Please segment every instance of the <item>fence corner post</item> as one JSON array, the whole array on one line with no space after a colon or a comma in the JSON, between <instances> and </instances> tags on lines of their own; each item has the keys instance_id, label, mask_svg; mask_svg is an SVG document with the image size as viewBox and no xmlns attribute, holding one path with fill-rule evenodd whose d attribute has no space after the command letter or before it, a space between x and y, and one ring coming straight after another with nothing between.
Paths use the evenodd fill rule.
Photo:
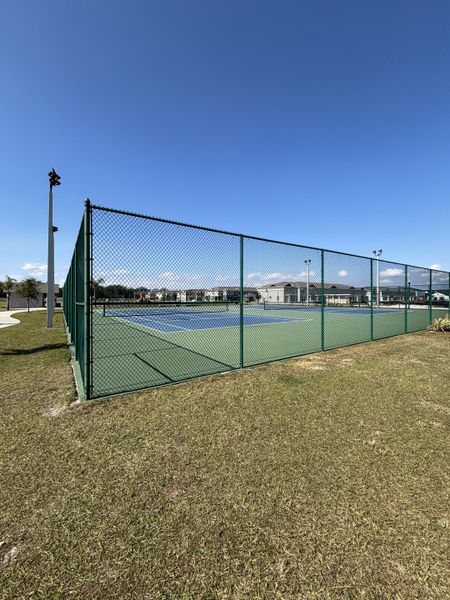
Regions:
<instances>
[{"instance_id":1,"label":"fence corner post","mask_svg":"<svg viewBox=\"0 0 450 600\"><path fill-rule=\"evenodd\" d=\"M408 333L408 311L410 299L410 288L408 284L408 265L405 265L404 291L405 308L404 311L404 326L405 334Z\"/></svg>"},{"instance_id":2,"label":"fence corner post","mask_svg":"<svg viewBox=\"0 0 450 600\"><path fill-rule=\"evenodd\" d=\"M240 234L240 367L243 368L244 366L244 236Z\"/></svg>"},{"instance_id":3,"label":"fence corner post","mask_svg":"<svg viewBox=\"0 0 450 600\"><path fill-rule=\"evenodd\" d=\"M324 251L322 248L321 253L321 348L323 352L325 349L325 308L324 283Z\"/></svg>"},{"instance_id":4,"label":"fence corner post","mask_svg":"<svg viewBox=\"0 0 450 600\"><path fill-rule=\"evenodd\" d=\"M85 397L88 401L92 396L91 389L91 316L90 296L91 276L91 221L92 209L90 199L85 199L84 224L84 307L85 343L84 354L83 358L85 367Z\"/></svg>"},{"instance_id":5,"label":"fence corner post","mask_svg":"<svg viewBox=\"0 0 450 600\"><path fill-rule=\"evenodd\" d=\"M432 313L432 276L433 272L431 268L429 271L429 324L431 324L433 320Z\"/></svg>"},{"instance_id":6,"label":"fence corner post","mask_svg":"<svg viewBox=\"0 0 450 600\"><path fill-rule=\"evenodd\" d=\"M371 341L375 340L374 339L374 319L373 296L373 258L370 258L370 333Z\"/></svg>"}]
</instances>

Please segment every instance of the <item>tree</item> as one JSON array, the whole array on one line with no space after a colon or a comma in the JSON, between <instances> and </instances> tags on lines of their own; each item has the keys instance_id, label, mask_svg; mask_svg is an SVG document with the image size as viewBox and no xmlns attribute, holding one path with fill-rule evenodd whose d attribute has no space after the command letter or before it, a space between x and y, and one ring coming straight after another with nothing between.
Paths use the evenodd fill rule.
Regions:
<instances>
[{"instance_id":1,"label":"tree","mask_svg":"<svg viewBox=\"0 0 450 600\"><path fill-rule=\"evenodd\" d=\"M14 289L16 282L16 280L8 276L5 276L5 280L4 281L0 283L0 286L6 294L7 300L7 306L6 310L9 310L10 306L10 294L13 289Z\"/></svg>"},{"instance_id":2,"label":"tree","mask_svg":"<svg viewBox=\"0 0 450 600\"><path fill-rule=\"evenodd\" d=\"M102 285L106 282L103 278L99 278L97 279L93 279L91 282L91 287L93 299L94 304L95 303L97 298L98 292L102 289Z\"/></svg>"},{"instance_id":3,"label":"tree","mask_svg":"<svg viewBox=\"0 0 450 600\"><path fill-rule=\"evenodd\" d=\"M30 299L37 299L39 295L38 283L36 279L32 278L28 278L21 282L17 286L17 294L19 297L26 298L27 302L27 307L29 313L30 310Z\"/></svg>"}]
</instances>

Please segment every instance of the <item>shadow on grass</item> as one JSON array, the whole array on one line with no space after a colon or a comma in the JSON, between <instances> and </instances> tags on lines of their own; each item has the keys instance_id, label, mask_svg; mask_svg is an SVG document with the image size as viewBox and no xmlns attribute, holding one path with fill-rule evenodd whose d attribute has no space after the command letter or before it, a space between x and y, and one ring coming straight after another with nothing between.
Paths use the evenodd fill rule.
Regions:
<instances>
[{"instance_id":1,"label":"shadow on grass","mask_svg":"<svg viewBox=\"0 0 450 600\"><path fill-rule=\"evenodd\" d=\"M67 347L67 343L55 343L53 344L45 344L37 347L31 348L27 348L7 349L1 352L0 351L0 355L7 355L11 356L16 355L27 355L37 353L42 351L58 349Z\"/></svg>"}]
</instances>

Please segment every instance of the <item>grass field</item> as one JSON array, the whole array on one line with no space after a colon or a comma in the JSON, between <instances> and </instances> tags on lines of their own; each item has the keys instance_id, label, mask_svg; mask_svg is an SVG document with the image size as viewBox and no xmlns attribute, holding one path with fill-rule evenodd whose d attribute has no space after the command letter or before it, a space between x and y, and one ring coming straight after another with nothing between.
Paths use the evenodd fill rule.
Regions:
<instances>
[{"instance_id":1,"label":"grass field","mask_svg":"<svg viewBox=\"0 0 450 600\"><path fill-rule=\"evenodd\" d=\"M0 598L5 599L33 598L216 599L448 598L449 507L450 335L425 332L332 351L98 402L70 405L75 394L60 314L55 329L46 331L44 313L19 314L21 325L0 330Z\"/></svg>"},{"instance_id":2,"label":"grass field","mask_svg":"<svg viewBox=\"0 0 450 600\"><path fill-rule=\"evenodd\" d=\"M167 314L151 308L121 307L115 310L119 317L114 317L114 309L108 309L109 316L103 316L102 310L95 310L93 316L93 396L98 396L155 386L235 369L240 366L240 345L239 306L231 306L227 313L209 311L215 305L207 306L206 314L193 310L192 314ZM319 307L291 310L287 309L263 310L262 306L250 305L244 307L243 364L249 366L320 351L322 347L321 311ZM370 341L404 333L426 329L430 322L429 309L413 308L409 310L388 308L374 309L373 331L371 331L371 316L369 308L325 308L323 345L327 349ZM446 310L433 309L433 318L447 314Z\"/></svg>"}]
</instances>

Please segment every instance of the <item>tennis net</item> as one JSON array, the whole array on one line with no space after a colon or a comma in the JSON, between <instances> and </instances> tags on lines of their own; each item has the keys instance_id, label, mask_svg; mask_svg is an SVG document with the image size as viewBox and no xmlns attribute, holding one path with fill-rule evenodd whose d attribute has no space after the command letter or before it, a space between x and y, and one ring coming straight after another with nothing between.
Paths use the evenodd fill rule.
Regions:
<instances>
[{"instance_id":1,"label":"tennis net","mask_svg":"<svg viewBox=\"0 0 450 600\"><path fill-rule=\"evenodd\" d=\"M264 310L276 310L299 309L304 309L313 306L310 302L309 306L305 303L283 302L270 302L264 301Z\"/></svg>"},{"instance_id":2,"label":"tennis net","mask_svg":"<svg viewBox=\"0 0 450 600\"><path fill-rule=\"evenodd\" d=\"M179 302L163 302L141 303L134 302L110 303L96 303L96 310L101 313L103 317L128 317L132 316L149 317L163 315L174 315L181 314L186 315L210 313L221 313L229 311L230 302L189 302L185 303Z\"/></svg>"}]
</instances>

